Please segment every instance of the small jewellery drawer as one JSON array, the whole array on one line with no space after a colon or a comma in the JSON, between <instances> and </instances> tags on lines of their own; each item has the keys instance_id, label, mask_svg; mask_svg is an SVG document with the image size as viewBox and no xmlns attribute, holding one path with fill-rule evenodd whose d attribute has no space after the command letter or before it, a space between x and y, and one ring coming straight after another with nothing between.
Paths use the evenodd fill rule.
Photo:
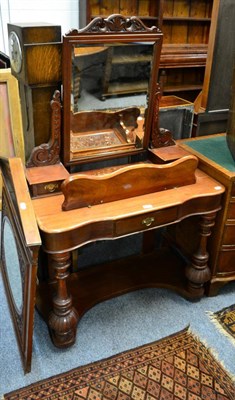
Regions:
<instances>
[{"instance_id":1,"label":"small jewellery drawer","mask_svg":"<svg viewBox=\"0 0 235 400\"><path fill-rule=\"evenodd\" d=\"M116 236L126 235L127 234L141 231L173 222L177 219L177 207L173 207L171 208L153 212L144 213L140 215L123 219L116 222Z\"/></svg>"},{"instance_id":2,"label":"small jewellery drawer","mask_svg":"<svg viewBox=\"0 0 235 400\"><path fill-rule=\"evenodd\" d=\"M54 182L50 182L37 184L31 185L30 190L33 197L41 196L50 195L54 193L57 193L61 191L61 185L63 181L56 181Z\"/></svg>"}]
</instances>

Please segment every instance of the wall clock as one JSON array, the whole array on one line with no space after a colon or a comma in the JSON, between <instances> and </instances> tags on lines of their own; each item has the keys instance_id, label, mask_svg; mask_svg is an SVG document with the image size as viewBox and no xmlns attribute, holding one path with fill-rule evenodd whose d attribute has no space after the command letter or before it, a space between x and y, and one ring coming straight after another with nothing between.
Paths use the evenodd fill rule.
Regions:
<instances>
[{"instance_id":1,"label":"wall clock","mask_svg":"<svg viewBox=\"0 0 235 400\"><path fill-rule=\"evenodd\" d=\"M19 73L21 71L22 67L22 50L19 38L17 34L13 31L11 31L9 35L9 51L11 67L14 71L15 73Z\"/></svg>"}]
</instances>

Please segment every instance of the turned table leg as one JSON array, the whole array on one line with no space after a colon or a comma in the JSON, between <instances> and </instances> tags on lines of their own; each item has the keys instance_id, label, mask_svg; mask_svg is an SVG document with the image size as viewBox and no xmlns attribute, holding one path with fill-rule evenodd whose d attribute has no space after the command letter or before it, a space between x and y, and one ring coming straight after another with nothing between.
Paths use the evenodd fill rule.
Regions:
<instances>
[{"instance_id":1,"label":"turned table leg","mask_svg":"<svg viewBox=\"0 0 235 400\"><path fill-rule=\"evenodd\" d=\"M200 297L205 293L205 283L209 281L211 277L211 272L208 266L208 262L209 256L207 250L207 242L208 238L211 234L211 229L215 223L216 212L208 214L201 217L200 222L200 228L199 232L200 234L200 238L199 245L197 251L193 254L191 263L186 268L185 274L188 281L188 291L195 296Z\"/></svg>"},{"instance_id":2,"label":"turned table leg","mask_svg":"<svg viewBox=\"0 0 235 400\"><path fill-rule=\"evenodd\" d=\"M78 319L78 315L75 309L72 305L72 299L68 292L66 280L69 275L69 269L71 262L70 253L68 252L60 254L54 254L50 256L51 260L55 273L55 278L57 282L57 289L52 301L53 303L53 309L50 314L48 323L54 344L59 347L67 347L71 345L75 342L76 336L76 330Z\"/></svg>"}]
</instances>

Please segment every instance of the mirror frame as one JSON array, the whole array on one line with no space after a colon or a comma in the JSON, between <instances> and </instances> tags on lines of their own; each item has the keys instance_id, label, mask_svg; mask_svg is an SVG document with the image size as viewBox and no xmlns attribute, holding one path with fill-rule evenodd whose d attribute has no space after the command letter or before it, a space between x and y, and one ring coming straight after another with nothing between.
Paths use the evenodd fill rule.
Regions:
<instances>
[{"instance_id":1,"label":"mirror frame","mask_svg":"<svg viewBox=\"0 0 235 400\"><path fill-rule=\"evenodd\" d=\"M95 18L84 28L80 30L74 29L70 31L63 37L62 54L62 72L63 94L63 162L66 167L78 164L131 155L138 154L146 150L149 146L151 133L154 123L156 126L156 112L154 117L154 109L158 106L157 93L159 93L158 76L158 72L163 36L162 32L155 26L149 28L137 17L126 18L119 14L114 14L106 18L99 17ZM83 159L70 160L70 121L71 99L71 93L72 49L75 44L99 44L104 43L111 44L116 42L120 43L145 42L153 42L153 59L147 99L147 105L145 115L145 128L142 147L133 149L103 153L100 155Z\"/></svg>"},{"instance_id":2,"label":"mirror frame","mask_svg":"<svg viewBox=\"0 0 235 400\"><path fill-rule=\"evenodd\" d=\"M15 157L7 159L0 156L0 168L3 180L1 223L1 232L0 265L7 299L22 360L25 372L30 372L31 368L34 316L35 307L36 289L37 274L38 252L41 245L41 240L35 218L34 213L25 178L23 164L20 158ZM16 306L14 299L6 263L3 239L4 241L4 220L7 219L10 225L15 238L15 242L17 250L19 262L22 287L22 307L20 311Z\"/></svg>"}]
</instances>

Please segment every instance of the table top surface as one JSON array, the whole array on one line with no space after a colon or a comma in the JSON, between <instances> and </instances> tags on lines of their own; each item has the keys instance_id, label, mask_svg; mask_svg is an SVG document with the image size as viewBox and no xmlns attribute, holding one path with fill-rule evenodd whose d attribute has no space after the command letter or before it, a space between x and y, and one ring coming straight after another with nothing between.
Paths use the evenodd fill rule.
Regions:
<instances>
[{"instance_id":1,"label":"table top surface","mask_svg":"<svg viewBox=\"0 0 235 400\"><path fill-rule=\"evenodd\" d=\"M221 195L224 191L224 187L219 183L200 170L196 170L196 183L171 189L130 198L97 205L90 207L85 207L68 211L62 211L62 204L65 198L62 194L50 196L42 198L36 198L32 200L33 205L38 225L41 231L54 234L76 229L85 225L100 221L118 220L144 214L155 211L160 211L173 206L178 206L192 199L198 199L207 197Z\"/></svg>"}]
</instances>

